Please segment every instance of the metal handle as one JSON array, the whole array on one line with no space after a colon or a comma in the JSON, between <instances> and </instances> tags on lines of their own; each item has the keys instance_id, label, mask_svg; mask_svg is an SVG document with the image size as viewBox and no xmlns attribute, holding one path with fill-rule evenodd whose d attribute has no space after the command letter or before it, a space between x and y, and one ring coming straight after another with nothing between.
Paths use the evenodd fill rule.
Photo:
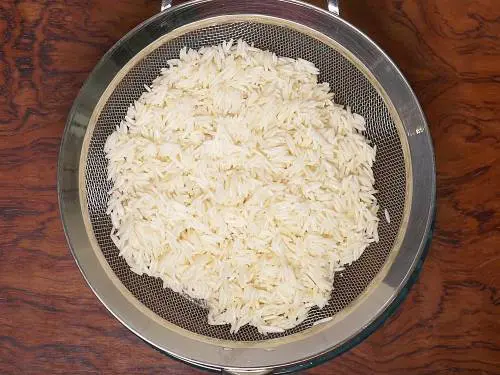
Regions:
<instances>
[{"instance_id":1,"label":"metal handle","mask_svg":"<svg viewBox=\"0 0 500 375\"><path fill-rule=\"evenodd\" d=\"M327 0L327 5L328 11L332 13L337 16L339 16L339 4L338 0Z\"/></svg>"},{"instance_id":2,"label":"metal handle","mask_svg":"<svg viewBox=\"0 0 500 375\"><path fill-rule=\"evenodd\" d=\"M172 5L172 0L162 0L161 3L161 11L163 11L171 7Z\"/></svg>"}]
</instances>

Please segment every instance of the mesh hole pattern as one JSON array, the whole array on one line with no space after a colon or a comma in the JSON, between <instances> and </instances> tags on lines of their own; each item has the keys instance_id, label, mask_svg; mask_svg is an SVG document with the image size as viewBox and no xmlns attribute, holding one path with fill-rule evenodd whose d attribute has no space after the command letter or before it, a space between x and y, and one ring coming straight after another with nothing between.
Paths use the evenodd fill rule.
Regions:
<instances>
[{"instance_id":1,"label":"mesh hole pattern","mask_svg":"<svg viewBox=\"0 0 500 375\"><path fill-rule=\"evenodd\" d=\"M245 21L215 25L192 31L168 41L147 55L128 71L121 82L117 85L100 112L89 143L85 168L85 185L90 223L99 247L110 267L126 288L143 304L163 319L189 331L215 339L238 341L257 341L283 337L303 331L311 327L315 321L333 316L348 307L367 287L384 265L392 249L401 224L405 204L406 176L403 149L396 126L383 99L364 74L337 50L310 36L284 26ZM123 258L118 256L118 250L110 238L112 223L106 212L108 194L111 184L107 179L107 163L103 149L106 139L125 116L128 106L142 94L145 84L150 85L154 79L167 64L167 60L178 57L180 49L185 46L196 49L209 45L215 45L232 38L241 38L259 48L272 51L281 56L306 59L313 62L320 70L319 82L328 82L335 95L335 101L350 106L353 111L365 117L367 125L366 135L377 147L377 159L374 165L375 185L379 207L379 242L369 246L358 260L335 277L334 287L329 304L322 309L313 308L305 321L296 327L279 334L260 335L255 327L243 326L237 334L231 334L228 326L212 326L207 323L207 311L198 304L168 289L163 288L161 280L144 275L140 276L131 271ZM391 223L387 223L384 216L384 208L390 212Z\"/></svg>"}]
</instances>

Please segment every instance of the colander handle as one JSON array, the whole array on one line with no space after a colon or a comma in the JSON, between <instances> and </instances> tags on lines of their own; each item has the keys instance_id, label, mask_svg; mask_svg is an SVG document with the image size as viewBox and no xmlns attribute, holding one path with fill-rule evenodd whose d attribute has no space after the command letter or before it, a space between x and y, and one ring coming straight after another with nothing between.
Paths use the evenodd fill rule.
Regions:
<instances>
[{"instance_id":1,"label":"colander handle","mask_svg":"<svg viewBox=\"0 0 500 375\"><path fill-rule=\"evenodd\" d=\"M339 9L338 0L327 0L327 9L332 13L338 16L339 14ZM162 0L161 3L161 11L163 11L171 7L172 5L172 0Z\"/></svg>"},{"instance_id":2,"label":"colander handle","mask_svg":"<svg viewBox=\"0 0 500 375\"><path fill-rule=\"evenodd\" d=\"M172 5L172 0L162 0L161 3L161 11L163 11L171 7Z\"/></svg>"},{"instance_id":3,"label":"colander handle","mask_svg":"<svg viewBox=\"0 0 500 375\"><path fill-rule=\"evenodd\" d=\"M332 13L337 16L339 16L339 1L337 0L327 0L327 7L328 11Z\"/></svg>"}]
</instances>

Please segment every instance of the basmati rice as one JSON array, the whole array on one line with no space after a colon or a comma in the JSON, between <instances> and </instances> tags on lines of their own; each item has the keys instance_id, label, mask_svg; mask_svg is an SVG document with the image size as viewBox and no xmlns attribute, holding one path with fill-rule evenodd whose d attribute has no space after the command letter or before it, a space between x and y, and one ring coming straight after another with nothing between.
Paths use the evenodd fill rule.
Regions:
<instances>
[{"instance_id":1,"label":"basmati rice","mask_svg":"<svg viewBox=\"0 0 500 375\"><path fill-rule=\"evenodd\" d=\"M313 306L324 307L328 302L333 286L334 273L358 259L369 244L378 240L378 220L372 166L375 159L375 150L361 133L366 128L363 117L334 102L328 83L317 83L318 70L311 62L283 57L256 48L240 40L198 50L182 49L178 59L170 60L168 65L130 108L121 124L107 139L105 150L108 161L108 177L112 182L107 210L113 225L111 237L133 272L163 279L164 286L195 299L204 300L209 311L208 323L216 325L230 324L232 332L237 332L243 325L250 324L264 334L281 332L302 323Z\"/></svg>"},{"instance_id":2,"label":"basmati rice","mask_svg":"<svg viewBox=\"0 0 500 375\"><path fill-rule=\"evenodd\" d=\"M322 319L321 319L314 322L313 325L314 326L326 323L332 320L334 318L332 317L327 317Z\"/></svg>"}]
</instances>

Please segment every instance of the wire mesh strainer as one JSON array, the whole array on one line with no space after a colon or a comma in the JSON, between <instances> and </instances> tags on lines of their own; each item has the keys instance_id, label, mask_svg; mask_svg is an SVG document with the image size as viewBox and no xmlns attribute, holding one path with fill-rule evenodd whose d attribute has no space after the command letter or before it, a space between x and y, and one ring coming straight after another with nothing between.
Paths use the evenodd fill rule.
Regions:
<instances>
[{"instance_id":1,"label":"wire mesh strainer","mask_svg":"<svg viewBox=\"0 0 500 375\"><path fill-rule=\"evenodd\" d=\"M422 255L429 233L433 214L435 183L433 152L425 120L415 97L401 74L387 56L366 37L352 26L325 11L299 2L280 0L246 2L211 0L191 2L159 14L131 31L107 53L92 73L77 99L69 116L61 150L59 168L59 197L66 234L76 260L93 290L113 314L139 336L169 354L193 364L208 368L235 371L282 371L313 364L317 358L326 358L344 350L364 336L401 294ZM218 44L232 38L241 38L261 49L268 49L280 55L312 61L321 71L320 81L329 82L337 102L348 105L367 120L367 137L377 145L377 159L374 169L380 209L379 243L371 245L359 259L336 278L329 305L322 309L313 309L302 324L281 334L260 335L254 327L245 326L236 334L230 334L228 326L210 326L207 322L207 312L202 306L162 287L161 280L132 273L110 238L111 222L105 212L110 184L106 178L106 161L103 149L105 140L123 118L130 103L136 100L171 58L177 57L181 48ZM326 324L313 324L328 317L334 318ZM385 208L390 213L390 224L384 217Z\"/></svg>"}]
</instances>

